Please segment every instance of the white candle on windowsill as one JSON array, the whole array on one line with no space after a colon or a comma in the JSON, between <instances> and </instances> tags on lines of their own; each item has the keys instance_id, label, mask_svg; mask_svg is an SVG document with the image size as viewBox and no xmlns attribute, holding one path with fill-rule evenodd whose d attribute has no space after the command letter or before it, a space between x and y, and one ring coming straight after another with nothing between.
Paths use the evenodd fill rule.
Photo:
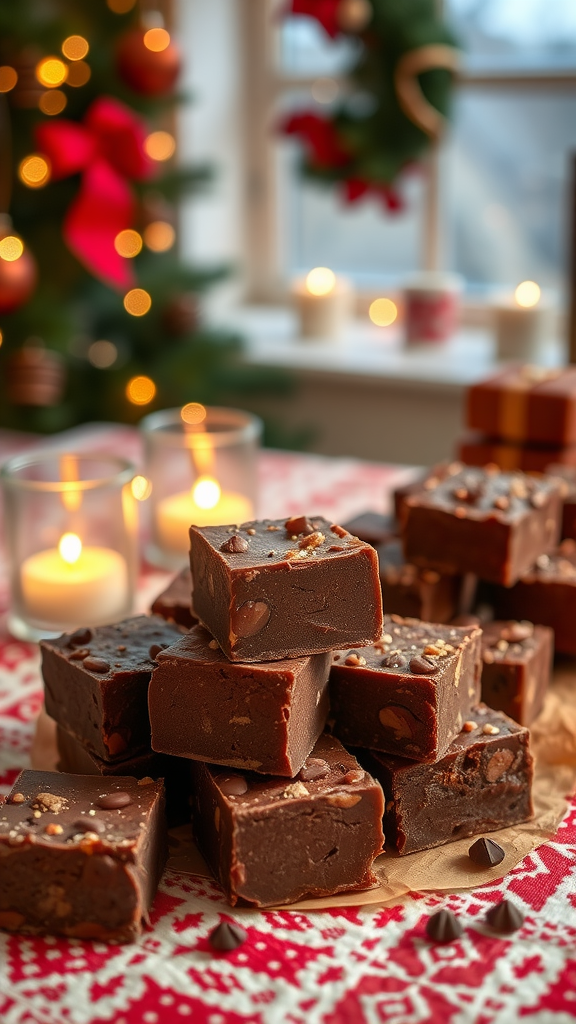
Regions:
<instances>
[{"instance_id":1,"label":"white candle on windowsill","mask_svg":"<svg viewBox=\"0 0 576 1024\"><path fill-rule=\"evenodd\" d=\"M524 281L517 287L513 296L504 296L497 301L494 309L497 350L497 358L501 360L519 360L538 363L544 356L553 331L553 310L542 296L540 288L534 281Z\"/></svg>"},{"instance_id":2,"label":"white candle on windowsill","mask_svg":"<svg viewBox=\"0 0 576 1024\"><path fill-rule=\"evenodd\" d=\"M103 624L127 611L129 589L128 568L124 557L112 549L93 546L84 547L78 535L70 533L63 535L57 548L42 550L23 560L20 571L21 588L27 616L33 620L65 626Z\"/></svg>"},{"instance_id":3,"label":"white candle on windowsill","mask_svg":"<svg viewBox=\"0 0 576 1024\"><path fill-rule=\"evenodd\" d=\"M156 514L156 531L158 544L164 551L186 555L189 550L189 529L192 524L199 526L234 525L251 520L254 516L254 509L250 500L240 493L222 490L216 480L210 477L200 477L191 490L170 495L159 502Z\"/></svg>"},{"instance_id":4,"label":"white candle on windowsill","mask_svg":"<svg viewBox=\"0 0 576 1024\"><path fill-rule=\"evenodd\" d=\"M352 315L354 296L352 285L347 279L336 275L328 268L318 267L309 272L306 277L296 280L292 286L292 295L293 305L297 312L299 321L299 336L306 339L336 340L341 336Z\"/></svg>"}]
</instances>

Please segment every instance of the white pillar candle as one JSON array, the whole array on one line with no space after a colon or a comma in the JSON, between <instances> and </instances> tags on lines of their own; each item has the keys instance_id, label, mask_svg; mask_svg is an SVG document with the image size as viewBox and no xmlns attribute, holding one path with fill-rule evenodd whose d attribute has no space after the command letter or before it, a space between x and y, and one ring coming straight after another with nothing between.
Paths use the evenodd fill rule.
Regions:
<instances>
[{"instance_id":1,"label":"white pillar candle","mask_svg":"<svg viewBox=\"0 0 576 1024\"><path fill-rule=\"evenodd\" d=\"M292 294L293 304L297 312L299 321L299 336L303 338L330 340L336 340L341 336L352 315L354 296L353 288L348 280L335 274L327 268L315 268L305 278L296 280L292 286Z\"/></svg>"},{"instance_id":2,"label":"white pillar candle","mask_svg":"<svg viewBox=\"0 0 576 1024\"><path fill-rule=\"evenodd\" d=\"M127 611L129 584L127 562L121 554L109 548L84 546L74 534L67 534L61 539L59 547L38 552L25 559L20 570L21 588L27 616L33 620L65 626L96 625L104 623Z\"/></svg>"},{"instance_id":3,"label":"white pillar candle","mask_svg":"<svg viewBox=\"0 0 576 1024\"><path fill-rule=\"evenodd\" d=\"M156 529L158 545L165 551L186 554L189 550L189 529L191 525L202 526L233 525L242 523L254 518L254 509L251 501L241 493L221 490L217 482L210 478L200 478L191 490L171 495L159 501L156 512Z\"/></svg>"},{"instance_id":4,"label":"white pillar candle","mask_svg":"<svg viewBox=\"0 0 576 1024\"><path fill-rule=\"evenodd\" d=\"M503 296L497 302L494 309L497 350L497 358L501 360L519 360L538 363L543 357L553 329L553 311L546 301L542 299L540 288L535 282L525 281L518 286L513 296Z\"/></svg>"}]
</instances>

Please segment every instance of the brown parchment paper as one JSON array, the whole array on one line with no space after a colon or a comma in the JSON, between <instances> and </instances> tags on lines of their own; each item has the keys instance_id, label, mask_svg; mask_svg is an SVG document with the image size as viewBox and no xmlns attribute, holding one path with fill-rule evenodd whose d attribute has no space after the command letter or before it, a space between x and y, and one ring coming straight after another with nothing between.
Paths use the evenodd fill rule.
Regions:
<instances>
[{"instance_id":1,"label":"brown parchment paper","mask_svg":"<svg viewBox=\"0 0 576 1024\"><path fill-rule=\"evenodd\" d=\"M333 897L303 900L290 905L289 909L317 910L336 907L381 904L395 900L410 892L434 891L452 891L471 888L501 878L517 865L528 853L553 835L566 810L567 798L576 790L576 662L565 662L558 667L542 712L532 728L532 747L536 760L534 791L535 817L530 822L489 833L505 850L506 856L502 863L492 868L476 868L466 854L474 839L467 838L430 850L401 857L392 853L385 853L376 860L374 868L379 884L368 891L344 893ZM170 854L168 867L176 871L210 877L210 872L191 837L190 826L185 825L170 831ZM31 755L32 768L55 771L57 759L55 724L43 711L39 717Z\"/></svg>"}]
</instances>

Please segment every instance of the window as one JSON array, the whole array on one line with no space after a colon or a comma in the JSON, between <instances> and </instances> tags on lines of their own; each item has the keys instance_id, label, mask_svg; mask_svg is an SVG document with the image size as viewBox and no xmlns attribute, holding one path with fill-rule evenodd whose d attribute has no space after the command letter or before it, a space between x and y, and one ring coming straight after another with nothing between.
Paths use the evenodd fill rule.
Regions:
<instances>
[{"instance_id":1,"label":"window","mask_svg":"<svg viewBox=\"0 0 576 1024\"><path fill-rule=\"evenodd\" d=\"M446 11L464 47L465 64L456 93L453 128L439 156L441 172L438 176L414 173L404 178L405 211L391 216L374 199L346 207L336 191L304 181L298 173L298 144L274 136L273 127L287 110L315 105L324 110L341 96L342 78L355 52L351 41L330 42L317 22L306 18L281 19L282 1L251 0L245 34L248 93L252 138L258 145L250 147L251 217L255 222L250 247L257 298L277 292L282 282L314 265L326 264L353 277L360 288L397 284L407 272L425 266L426 237L436 200L440 204L445 266L464 274L468 292L482 294L495 285L510 285L529 277L554 290L561 289L565 256L565 209L571 150L576 150L576 0L446 0Z\"/></svg>"}]
</instances>

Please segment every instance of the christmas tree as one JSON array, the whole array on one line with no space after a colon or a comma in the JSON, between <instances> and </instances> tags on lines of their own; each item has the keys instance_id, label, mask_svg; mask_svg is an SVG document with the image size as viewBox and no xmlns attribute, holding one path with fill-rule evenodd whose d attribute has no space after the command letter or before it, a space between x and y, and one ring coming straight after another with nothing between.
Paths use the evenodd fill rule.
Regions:
<instances>
[{"instance_id":1,"label":"christmas tree","mask_svg":"<svg viewBox=\"0 0 576 1024\"><path fill-rule=\"evenodd\" d=\"M131 0L0 0L0 425L47 433L90 420L134 421L153 409L195 401L213 403L280 382L242 365L240 339L202 324L198 296L228 273L222 266L208 269L186 265L177 254L175 205L180 197L208 186L209 168L177 166L173 122L180 57L160 11L142 10Z\"/></svg>"}]
</instances>

